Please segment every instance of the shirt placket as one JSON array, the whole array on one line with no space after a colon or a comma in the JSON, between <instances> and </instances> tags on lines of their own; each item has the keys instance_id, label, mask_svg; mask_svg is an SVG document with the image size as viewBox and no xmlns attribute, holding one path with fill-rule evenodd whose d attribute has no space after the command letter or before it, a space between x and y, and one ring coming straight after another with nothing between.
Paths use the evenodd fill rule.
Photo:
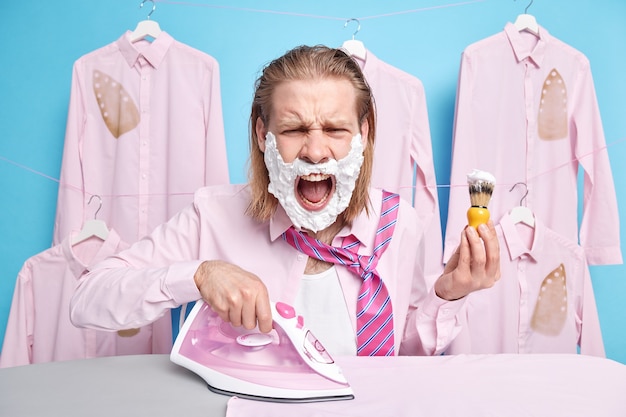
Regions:
<instances>
[{"instance_id":1,"label":"shirt placket","mask_svg":"<svg viewBox=\"0 0 626 417\"><path fill-rule=\"evenodd\" d=\"M535 150L535 133L537 130L537 115L535 114L534 95L534 86L532 78L533 72L536 69L528 57L524 61L525 70L524 73L524 100L526 119L526 130L525 134L526 142L525 169L525 176L524 181L527 188L525 203L527 206L532 207L532 195L529 191L533 181L529 181L533 176L533 167L532 163Z\"/></svg>"},{"instance_id":2,"label":"shirt placket","mask_svg":"<svg viewBox=\"0 0 626 417\"><path fill-rule=\"evenodd\" d=\"M527 266L527 255L521 255L517 260L516 270L520 293L519 310L518 346L518 353L527 353L528 349L527 343L529 336L529 331L530 327L529 323L530 319L529 306L529 292L526 268Z\"/></svg>"},{"instance_id":3,"label":"shirt placket","mask_svg":"<svg viewBox=\"0 0 626 417\"><path fill-rule=\"evenodd\" d=\"M287 284L284 289L284 296L289 300L295 300L306 266L308 260L308 256L302 253L297 252L289 274L289 278L293 277L293 279L289 279Z\"/></svg>"},{"instance_id":4,"label":"shirt placket","mask_svg":"<svg viewBox=\"0 0 626 417\"><path fill-rule=\"evenodd\" d=\"M148 233L148 210L150 199L150 163L151 109L151 79L154 69L143 56L139 56L139 67L140 76L139 99L140 116L139 133L139 140L138 201L138 239Z\"/></svg>"}]
</instances>

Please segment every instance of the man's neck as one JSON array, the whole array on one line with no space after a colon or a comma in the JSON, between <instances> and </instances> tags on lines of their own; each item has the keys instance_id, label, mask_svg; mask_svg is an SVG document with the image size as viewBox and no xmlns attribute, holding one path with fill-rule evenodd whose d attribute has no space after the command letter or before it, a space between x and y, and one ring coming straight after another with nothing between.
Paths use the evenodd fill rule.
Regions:
<instances>
[{"instance_id":1,"label":"man's neck","mask_svg":"<svg viewBox=\"0 0 626 417\"><path fill-rule=\"evenodd\" d=\"M326 244L331 245L334 238L345 225L345 222L342 215L335 222L326 228L315 233L309 230L304 229L304 231L310 236L317 239Z\"/></svg>"}]
</instances>

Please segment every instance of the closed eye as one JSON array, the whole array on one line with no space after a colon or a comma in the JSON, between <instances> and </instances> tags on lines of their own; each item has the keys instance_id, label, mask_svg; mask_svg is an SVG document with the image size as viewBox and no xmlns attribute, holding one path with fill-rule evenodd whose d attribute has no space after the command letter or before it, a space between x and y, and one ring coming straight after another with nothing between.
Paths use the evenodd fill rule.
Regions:
<instances>
[{"instance_id":1,"label":"closed eye","mask_svg":"<svg viewBox=\"0 0 626 417\"><path fill-rule=\"evenodd\" d=\"M308 129L306 128L294 128L296 129L291 129L283 130L281 133L284 135L292 136L297 135L299 136L308 132Z\"/></svg>"},{"instance_id":2,"label":"closed eye","mask_svg":"<svg viewBox=\"0 0 626 417\"><path fill-rule=\"evenodd\" d=\"M324 131L329 137L334 138L340 139L345 138L345 137L350 135L350 131L348 129L340 128L325 128Z\"/></svg>"},{"instance_id":3,"label":"closed eye","mask_svg":"<svg viewBox=\"0 0 626 417\"><path fill-rule=\"evenodd\" d=\"M331 138L338 139L342 139L351 136L350 130L345 128L332 127L322 128L324 134ZM313 129L306 127L299 127L297 128L287 128L279 132L283 135L288 137L299 138L312 132L312 131L318 129Z\"/></svg>"}]
</instances>

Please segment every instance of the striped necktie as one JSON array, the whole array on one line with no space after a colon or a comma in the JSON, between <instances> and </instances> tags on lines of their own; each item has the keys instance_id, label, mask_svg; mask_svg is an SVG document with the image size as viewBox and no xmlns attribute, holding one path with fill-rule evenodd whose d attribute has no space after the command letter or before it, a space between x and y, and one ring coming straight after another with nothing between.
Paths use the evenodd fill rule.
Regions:
<instances>
[{"instance_id":1,"label":"striped necktie","mask_svg":"<svg viewBox=\"0 0 626 417\"><path fill-rule=\"evenodd\" d=\"M390 297L387 289L376 269L379 259L391 240L397 219L397 210L399 206L399 195L384 191L380 218L375 239L372 255L359 255L358 250L361 244L353 235L344 238L342 247L338 248L328 245L301 232L292 227L283 234L283 238L293 247L310 257L331 263L344 265L363 279L357 302L357 355L362 356L394 356L394 342L393 311Z\"/></svg>"}]
</instances>

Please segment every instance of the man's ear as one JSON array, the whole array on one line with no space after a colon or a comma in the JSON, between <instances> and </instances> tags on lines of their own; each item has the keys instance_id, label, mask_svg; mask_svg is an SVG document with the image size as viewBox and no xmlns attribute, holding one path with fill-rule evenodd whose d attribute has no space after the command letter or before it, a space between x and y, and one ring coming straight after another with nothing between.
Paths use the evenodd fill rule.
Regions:
<instances>
[{"instance_id":1,"label":"man's ear","mask_svg":"<svg viewBox=\"0 0 626 417\"><path fill-rule=\"evenodd\" d=\"M364 150L366 148L368 144L369 124L369 123L366 117L361 125L361 139Z\"/></svg>"},{"instance_id":2,"label":"man's ear","mask_svg":"<svg viewBox=\"0 0 626 417\"><path fill-rule=\"evenodd\" d=\"M267 131L263 122L261 118L259 117L258 117L255 124L255 130L257 137L257 143L261 152L265 152L265 144Z\"/></svg>"}]
</instances>

